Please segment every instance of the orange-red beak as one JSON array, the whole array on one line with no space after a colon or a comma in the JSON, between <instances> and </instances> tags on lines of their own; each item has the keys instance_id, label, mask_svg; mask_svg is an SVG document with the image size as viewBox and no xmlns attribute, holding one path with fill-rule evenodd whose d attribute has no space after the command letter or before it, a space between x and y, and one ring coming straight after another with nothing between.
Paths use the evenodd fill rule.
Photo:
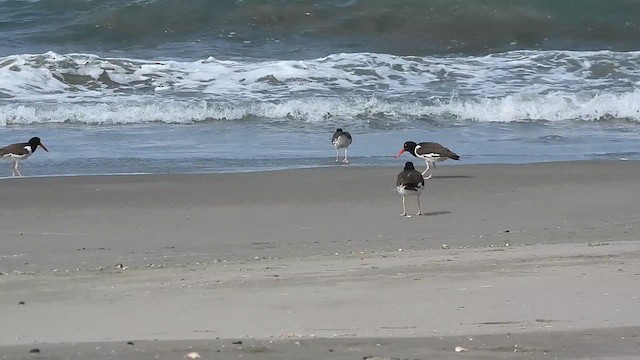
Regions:
<instances>
[{"instance_id":1,"label":"orange-red beak","mask_svg":"<svg viewBox=\"0 0 640 360\"><path fill-rule=\"evenodd\" d=\"M404 147L403 149L401 149L395 158L396 159L398 159L405 151Z\"/></svg>"},{"instance_id":2,"label":"orange-red beak","mask_svg":"<svg viewBox=\"0 0 640 360\"><path fill-rule=\"evenodd\" d=\"M46 152L49 152L49 150L41 143L38 145L43 148Z\"/></svg>"}]
</instances>

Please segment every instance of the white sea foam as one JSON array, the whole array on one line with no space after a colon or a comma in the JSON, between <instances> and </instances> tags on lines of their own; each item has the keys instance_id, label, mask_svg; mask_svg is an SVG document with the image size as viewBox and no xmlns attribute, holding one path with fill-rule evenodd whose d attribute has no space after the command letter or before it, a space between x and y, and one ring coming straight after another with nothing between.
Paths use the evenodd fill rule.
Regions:
<instances>
[{"instance_id":1,"label":"white sea foam","mask_svg":"<svg viewBox=\"0 0 640 360\"><path fill-rule=\"evenodd\" d=\"M280 98L307 92L330 94L340 92L360 95L385 93L386 96L429 95L446 96L454 90L461 95L497 96L523 92L530 93L541 93L553 91L576 91L600 89L605 87L626 88L636 86L640 81L640 53L545 51L547 52L522 51L479 57L402 57L384 54L359 53L355 54L337 54L312 60L232 61L224 61L213 58L192 62L135 60L122 58L100 58L94 55L80 54L60 55L52 52L36 55L15 55L0 59L0 91L7 96L22 99L41 99L49 95L66 100L93 99L97 90L101 96L130 96L153 93L153 89L160 87L171 89L171 96L228 96L261 99Z\"/></svg>"},{"instance_id":2,"label":"white sea foam","mask_svg":"<svg viewBox=\"0 0 640 360\"><path fill-rule=\"evenodd\" d=\"M16 55L0 58L0 124L20 124L74 122L92 124L121 124L154 122L183 123L216 120L235 120L254 117L318 122L334 118L366 121L374 115L393 121L402 121L425 117L440 120L506 121L539 120L559 121L572 119L595 120L611 117L640 120L638 112L640 75L640 52L617 53L613 52L519 51L479 57L405 57L371 53L337 54L310 60L235 61L210 58L193 62L140 60L121 58L103 58L89 54L56 54Z\"/></svg>"}]
</instances>

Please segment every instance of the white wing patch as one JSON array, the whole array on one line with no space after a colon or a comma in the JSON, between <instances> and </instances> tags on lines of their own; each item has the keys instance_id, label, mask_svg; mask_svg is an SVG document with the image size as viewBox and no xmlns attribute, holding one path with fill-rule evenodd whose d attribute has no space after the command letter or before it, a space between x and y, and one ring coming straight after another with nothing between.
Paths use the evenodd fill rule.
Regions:
<instances>
[{"instance_id":1,"label":"white wing patch","mask_svg":"<svg viewBox=\"0 0 640 360\"><path fill-rule=\"evenodd\" d=\"M426 160L433 161L431 162L436 161L441 158L441 155L438 153L431 152L433 153L418 154L418 152L421 147L422 146L418 145L415 150L415 152L417 156L416 157Z\"/></svg>"},{"instance_id":2,"label":"white wing patch","mask_svg":"<svg viewBox=\"0 0 640 360\"><path fill-rule=\"evenodd\" d=\"M420 186L415 189L408 189L403 185L401 185L396 187L397 192L403 195L419 195L423 189L423 186Z\"/></svg>"}]
</instances>

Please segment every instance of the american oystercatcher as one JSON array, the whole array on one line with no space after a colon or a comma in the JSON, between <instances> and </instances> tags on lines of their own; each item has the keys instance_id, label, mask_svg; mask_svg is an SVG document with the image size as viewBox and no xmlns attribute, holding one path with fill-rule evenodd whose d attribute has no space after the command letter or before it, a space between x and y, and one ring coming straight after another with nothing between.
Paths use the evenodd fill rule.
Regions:
<instances>
[{"instance_id":1,"label":"american oystercatcher","mask_svg":"<svg viewBox=\"0 0 640 360\"><path fill-rule=\"evenodd\" d=\"M332 137L332 143L336 150L336 162L340 161L339 160L339 149L344 149L344 156L343 163L348 163L347 154L348 148L352 142L352 137L348 132L344 131L339 127L335 132Z\"/></svg>"},{"instance_id":2,"label":"american oystercatcher","mask_svg":"<svg viewBox=\"0 0 640 360\"><path fill-rule=\"evenodd\" d=\"M0 149L0 157L3 159L12 161L12 172L13 176L22 176L18 168L20 161L29 158L36 150L38 146L42 147L46 151L48 152L48 150L41 142L40 137L32 137L28 142L24 143L18 143L12 144Z\"/></svg>"},{"instance_id":3,"label":"american oystercatcher","mask_svg":"<svg viewBox=\"0 0 640 360\"><path fill-rule=\"evenodd\" d=\"M425 160L427 168L422 174L424 176L431 169L429 175L423 178L428 179L432 178L433 172L432 167L435 167L435 162L444 161L448 159L459 160L460 158L458 155L442 145L434 142L426 142L416 143L412 141L409 141L404 143L403 147L396 157L397 160L405 151L410 153L415 157Z\"/></svg>"},{"instance_id":4,"label":"american oystercatcher","mask_svg":"<svg viewBox=\"0 0 640 360\"><path fill-rule=\"evenodd\" d=\"M417 197L418 213L415 215L422 215L419 196L425 185L425 180L422 174L415 169L412 162L406 162L403 171L398 174L396 184L396 189L402 196L403 211L401 216L407 216L406 211L406 195L416 195Z\"/></svg>"}]
</instances>

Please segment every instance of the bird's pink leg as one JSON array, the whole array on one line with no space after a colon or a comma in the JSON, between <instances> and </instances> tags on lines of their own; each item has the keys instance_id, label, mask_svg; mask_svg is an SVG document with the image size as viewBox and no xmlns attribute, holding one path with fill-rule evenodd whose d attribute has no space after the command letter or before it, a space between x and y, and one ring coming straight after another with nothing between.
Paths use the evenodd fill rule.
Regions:
<instances>
[{"instance_id":1,"label":"bird's pink leg","mask_svg":"<svg viewBox=\"0 0 640 360\"><path fill-rule=\"evenodd\" d=\"M422 211L421 210L420 199L418 194L417 196L418 212L416 215L418 216L423 215Z\"/></svg>"},{"instance_id":2,"label":"bird's pink leg","mask_svg":"<svg viewBox=\"0 0 640 360\"><path fill-rule=\"evenodd\" d=\"M20 172L19 171L18 167L19 165L19 161L12 161L12 175L15 176L22 176Z\"/></svg>"},{"instance_id":3,"label":"bird's pink leg","mask_svg":"<svg viewBox=\"0 0 640 360\"><path fill-rule=\"evenodd\" d=\"M345 148L345 152L344 159L342 162L344 163L348 163L347 152L348 152L348 148Z\"/></svg>"},{"instance_id":4,"label":"bird's pink leg","mask_svg":"<svg viewBox=\"0 0 640 360\"><path fill-rule=\"evenodd\" d=\"M427 166L424 172L422 172L423 178L426 180L430 179L432 177L432 173L430 165L428 161L426 161L426 166ZM429 175L427 176L424 175L427 173L429 173Z\"/></svg>"}]
</instances>

